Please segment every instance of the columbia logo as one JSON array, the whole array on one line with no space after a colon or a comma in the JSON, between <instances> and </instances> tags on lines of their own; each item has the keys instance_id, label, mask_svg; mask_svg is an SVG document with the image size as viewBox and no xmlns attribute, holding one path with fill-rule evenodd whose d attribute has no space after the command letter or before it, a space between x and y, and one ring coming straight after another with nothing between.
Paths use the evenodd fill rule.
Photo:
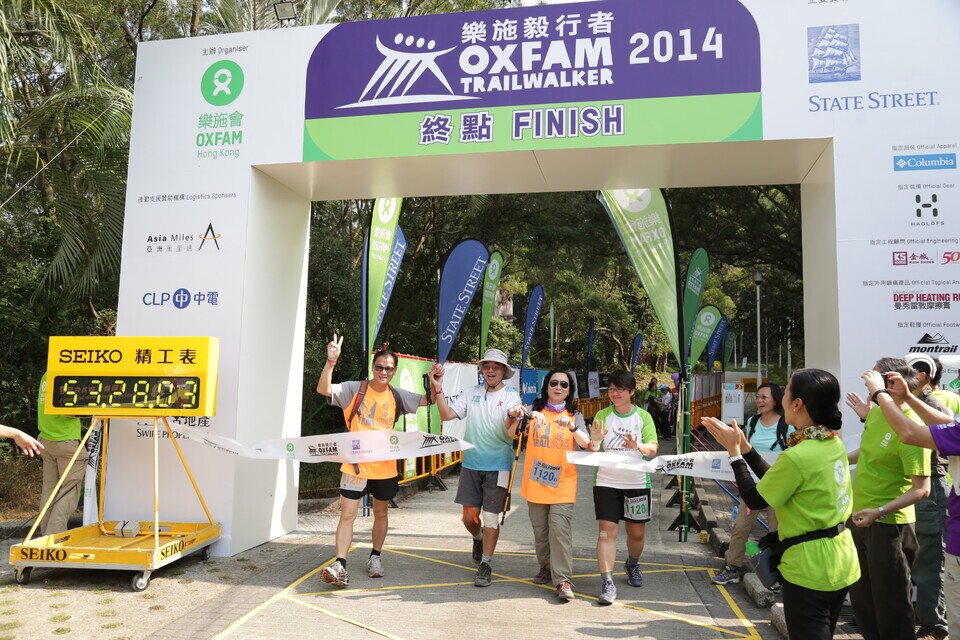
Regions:
<instances>
[{"instance_id":1,"label":"columbia logo","mask_svg":"<svg viewBox=\"0 0 960 640\"><path fill-rule=\"evenodd\" d=\"M893 161L894 171L940 170L955 170L957 167L956 153L945 153L943 154L926 154L914 155L894 156Z\"/></svg>"},{"instance_id":2,"label":"columbia logo","mask_svg":"<svg viewBox=\"0 0 960 640\"><path fill-rule=\"evenodd\" d=\"M907 162L902 158L901 158L896 162L896 166L902 169L903 168L907 166Z\"/></svg>"}]
</instances>

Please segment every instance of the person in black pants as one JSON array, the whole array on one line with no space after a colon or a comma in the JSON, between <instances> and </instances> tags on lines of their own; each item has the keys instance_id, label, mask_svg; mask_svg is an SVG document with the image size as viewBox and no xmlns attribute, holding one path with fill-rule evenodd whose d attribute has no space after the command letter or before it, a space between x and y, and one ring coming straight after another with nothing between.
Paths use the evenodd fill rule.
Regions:
<instances>
[{"instance_id":1,"label":"person in black pants","mask_svg":"<svg viewBox=\"0 0 960 640\"><path fill-rule=\"evenodd\" d=\"M779 522L779 541L775 550L783 553L779 565L786 623L790 637L799 640L828 640L832 637L847 589L860 578L860 568L852 538L843 523L851 515L852 495L847 453L839 434L841 415L837 405L840 400L839 384L833 374L817 369L803 369L794 373L786 388L783 400L785 419L797 429L788 439L788 447L770 467L751 446L742 430L734 422L732 427L714 418L703 418L702 423L728 452L742 498L751 509L775 508ZM761 481L756 484L749 472L748 464Z\"/></svg>"}]
</instances>

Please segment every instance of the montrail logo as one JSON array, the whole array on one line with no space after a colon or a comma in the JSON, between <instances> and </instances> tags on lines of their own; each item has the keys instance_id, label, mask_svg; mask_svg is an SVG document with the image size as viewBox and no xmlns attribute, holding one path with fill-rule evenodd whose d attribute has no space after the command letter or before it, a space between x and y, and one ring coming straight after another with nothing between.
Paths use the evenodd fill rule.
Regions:
<instances>
[{"instance_id":1,"label":"montrail logo","mask_svg":"<svg viewBox=\"0 0 960 640\"><path fill-rule=\"evenodd\" d=\"M933 334L925 333L910 351L924 353L940 353L949 354L958 352L958 345L951 345L947 339L940 333Z\"/></svg>"},{"instance_id":2,"label":"montrail logo","mask_svg":"<svg viewBox=\"0 0 960 640\"><path fill-rule=\"evenodd\" d=\"M893 168L895 172L904 171L929 170L955 170L957 167L957 159L955 153L938 154L898 155L893 157Z\"/></svg>"},{"instance_id":3,"label":"montrail logo","mask_svg":"<svg viewBox=\"0 0 960 640\"><path fill-rule=\"evenodd\" d=\"M393 40L394 46L413 47L414 50L405 51L393 49L382 43L378 34L375 39L377 49L385 57L368 82L356 103L341 106L337 108L365 107L376 107L401 104L441 102L460 100L478 99L476 96L467 96L455 94L449 82L437 64L438 58L454 50L454 48L436 50L436 40L397 33ZM409 94L415 83L427 72L443 85L449 94Z\"/></svg>"}]
</instances>

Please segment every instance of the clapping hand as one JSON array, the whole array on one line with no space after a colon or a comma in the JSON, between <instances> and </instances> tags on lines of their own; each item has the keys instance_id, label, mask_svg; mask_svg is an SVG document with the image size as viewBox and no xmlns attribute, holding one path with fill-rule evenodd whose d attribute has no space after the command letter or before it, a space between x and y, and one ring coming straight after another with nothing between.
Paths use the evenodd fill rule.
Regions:
<instances>
[{"instance_id":1,"label":"clapping hand","mask_svg":"<svg viewBox=\"0 0 960 640\"><path fill-rule=\"evenodd\" d=\"M595 419L590 426L591 441L598 444L604 440L606 431L603 420L599 419Z\"/></svg>"},{"instance_id":2,"label":"clapping hand","mask_svg":"<svg viewBox=\"0 0 960 640\"><path fill-rule=\"evenodd\" d=\"M749 444L746 440L745 435L734 420L731 427L716 418L710 417L702 417L701 424L706 428L722 447L724 447L731 456L735 456L740 455L743 450L749 450Z\"/></svg>"}]
</instances>

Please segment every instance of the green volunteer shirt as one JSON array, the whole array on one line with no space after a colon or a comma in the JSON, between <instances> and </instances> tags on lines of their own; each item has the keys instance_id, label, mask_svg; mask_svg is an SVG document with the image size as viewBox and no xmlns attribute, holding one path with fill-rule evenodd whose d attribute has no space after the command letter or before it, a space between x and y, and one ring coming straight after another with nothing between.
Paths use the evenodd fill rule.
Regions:
<instances>
[{"instance_id":1,"label":"green volunteer shirt","mask_svg":"<svg viewBox=\"0 0 960 640\"><path fill-rule=\"evenodd\" d=\"M831 527L847 520L851 514L852 494L846 448L839 436L825 440L805 440L783 452L760 481L757 488L762 497L776 512L781 537L788 538ZM784 578L792 584L819 591L835 591L849 586L860 579L860 567L851 533L845 531L836 537L813 540L792 546L784 553L779 569Z\"/></svg>"},{"instance_id":2,"label":"green volunteer shirt","mask_svg":"<svg viewBox=\"0 0 960 640\"><path fill-rule=\"evenodd\" d=\"M56 441L79 440L81 435L81 420L75 417L63 415L46 415L44 409L46 386L46 372L41 379L37 401L37 409L39 436L49 441Z\"/></svg>"},{"instance_id":3,"label":"green volunteer shirt","mask_svg":"<svg viewBox=\"0 0 960 640\"><path fill-rule=\"evenodd\" d=\"M865 421L858 462L853 487L853 512L872 509L885 504L898 497L908 490L912 484L911 476L931 476L930 452L922 448L902 443L884 417L880 407L874 406L870 411ZM913 505L887 515L877 521L889 524L906 524L915 522L915 510ZM924 424L910 408L903 411L907 417L918 424Z\"/></svg>"},{"instance_id":4,"label":"green volunteer shirt","mask_svg":"<svg viewBox=\"0 0 960 640\"><path fill-rule=\"evenodd\" d=\"M937 389L932 392L933 397L937 400L953 413L954 416L960 416L960 395L944 389Z\"/></svg>"}]
</instances>

